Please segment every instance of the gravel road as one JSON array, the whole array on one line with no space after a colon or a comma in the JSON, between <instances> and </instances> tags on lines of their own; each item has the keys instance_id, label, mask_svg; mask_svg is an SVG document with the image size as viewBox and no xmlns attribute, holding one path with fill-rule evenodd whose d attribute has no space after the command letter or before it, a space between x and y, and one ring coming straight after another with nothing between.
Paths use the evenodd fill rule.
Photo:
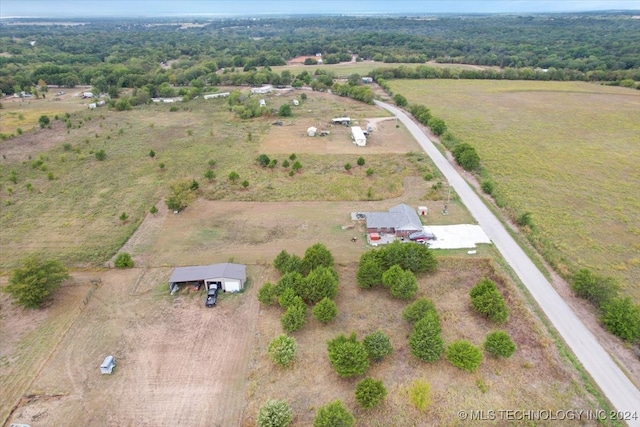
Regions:
<instances>
[{"instance_id":1,"label":"gravel road","mask_svg":"<svg viewBox=\"0 0 640 427\"><path fill-rule=\"evenodd\" d=\"M544 276L510 235L502 224L484 204L470 186L439 151L420 128L406 113L390 104L375 101L377 105L396 115L412 134L455 190L462 201L523 283L561 336L621 416L628 412L633 416L634 412L638 419L626 419L628 426L640 426L640 392L621 370L616 363L555 290Z\"/></svg>"}]
</instances>

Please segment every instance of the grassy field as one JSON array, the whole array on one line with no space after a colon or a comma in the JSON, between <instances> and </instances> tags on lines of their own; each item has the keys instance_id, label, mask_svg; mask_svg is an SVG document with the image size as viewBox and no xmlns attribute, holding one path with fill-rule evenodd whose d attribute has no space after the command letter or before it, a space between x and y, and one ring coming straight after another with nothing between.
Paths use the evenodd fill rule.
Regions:
<instances>
[{"instance_id":1,"label":"grassy field","mask_svg":"<svg viewBox=\"0 0 640 427\"><path fill-rule=\"evenodd\" d=\"M551 256L559 260L560 272L586 266L600 274L615 276L628 293L640 300L640 175L637 168L640 155L640 92L629 89L574 82L459 81L445 80L391 81L393 92L405 95L411 103L426 104L436 116L443 118L457 137L475 146L487 171L515 214L531 211L535 225L552 247Z\"/></svg>"},{"instance_id":2,"label":"grassy field","mask_svg":"<svg viewBox=\"0 0 640 427\"><path fill-rule=\"evenodd\" d=\"M206 198L220 200L377 200L402 195L404 178L411 175L421 175L431 170L427 159L410 157L403 153L417 150L418 146L402 128L390 128L384 141L398 141L399 150L385 152L385 148L365 154L367 162L364 167L355 166L358 157L368 151L353 151L353 145L342 127L334 132L332 145L350 147L334 153L300 153L296 159L303 165L301 171L292 176L281 165L307 136L289 126L281 127L291 133L273 154L264 143L271 131L279 127L270 125L274 118L263 118L245 121L238 120L228 110L225 100L196 100L171 113L169 105L151 105L120 113L104 109L84 110L73 114L67 123L52 118L52 129L37 129L0 143L0 244L5 249L0 268L9 268L28 252L42 252L75 266L95 265L105 261L122 246L154 205L162 204L170 183L181 178L192 178L200 182L200 194ZM379 108L344 99L331 98L331 102L323 103L328 94L311 93L289 121L305 128L320 121L328 124L331 118L346 112L356 121L389 115ZM258 167L254 160L262 152L278 160L278 167L271 169ZM298 95L294 92L287 95L266 97L270 107L274 108ZM210 181L203 177L210 160L215 160L216 179ZM4 114L22 111L20 102L6 106ZM241 176L237 184L231 184L226 177L234 170ZM107 156L104 161L97 160L94 153L103 149ZM354 167L348 173L344 168L346 162ZM245 180L251 184L245 189L239 184ZM372 176L365 176L368 168L375 170ZM127 214L126 222L119 219L123 212ZM157 154L153 159L148 155L151 149ZM317 137L317 145L325 140Z\"/></svg>"}]
</instances>

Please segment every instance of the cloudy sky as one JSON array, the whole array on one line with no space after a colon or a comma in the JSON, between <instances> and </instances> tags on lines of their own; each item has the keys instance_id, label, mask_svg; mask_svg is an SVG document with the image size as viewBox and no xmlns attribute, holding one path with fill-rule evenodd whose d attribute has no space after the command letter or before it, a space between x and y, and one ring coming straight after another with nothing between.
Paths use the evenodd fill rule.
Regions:
<instances>
[{"instance_id":1,"label":"cloudy sky","mask_svg":"<svg viewBox=\"0 0 640 427\"><path fill-rule=\"evenodd\" d=\"M0 0L0 17L22 16L39 17L120 16L138 17L143 16L198 15L248 15L271 14L340 13L355 14L396 13L511 13L542 12L561 12L607 10L640 10L640 0L607 0L603 1L579 0L440 0L256 0L215 1L211 0L24 0Z\"/></svg>"}]
</instances>

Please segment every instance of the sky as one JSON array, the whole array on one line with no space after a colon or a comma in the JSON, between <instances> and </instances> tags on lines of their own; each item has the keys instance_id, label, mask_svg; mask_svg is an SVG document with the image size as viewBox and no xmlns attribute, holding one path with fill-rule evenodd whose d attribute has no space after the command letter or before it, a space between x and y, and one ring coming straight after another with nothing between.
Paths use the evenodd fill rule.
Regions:
<instances>
[{"instance_id":1,"label":"sky","mask_svg":"<svg viewBox=\"0 0 640 427\"><path fill-rule=\"evenodd\" d=\"M426 14L451 13L459 14L468 13L525 13L548 12L573 12L607 10L640 10L640 0L558 0L554 1L540 0L296 0L170 0L0 0L0 17L4 18L17 16L26 17L131 17L197 15L224 16L234 15L253 16L267 14L275 15L306 14L407 14L411 13Z\"/></svg>"}]
</instances>

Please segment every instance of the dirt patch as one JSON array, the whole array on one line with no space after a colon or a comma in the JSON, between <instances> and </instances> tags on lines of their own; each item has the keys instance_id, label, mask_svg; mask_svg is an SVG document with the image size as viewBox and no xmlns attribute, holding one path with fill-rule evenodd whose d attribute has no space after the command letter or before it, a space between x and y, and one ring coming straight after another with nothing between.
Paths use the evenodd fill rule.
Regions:
<instances>
[{"instance_id":1,"label":"dirt patch","mask_svg":"<svg viewBox=\"0 0 640 427\"><path fill-rule=\"evenodd\" d=\"M261 285L262 267L250 265L249 274L255 285L242 294L220 296L218 305L211 310L204 306L202 292L182 291L175 296L169 296L166 282L149 286L150 279L132 296L130 290L144 270L108 271L102 277L102 284L95 292L88 306L26 394L29 398L15 411L11 421L28 423L34 427L54 425L135 425L146 426L173 425L207 425L218 426L237 425L243 406L244 382L257 315L256 287ZM101 375L98 367L107 354L115 355L117 366L112 376Z\"/></svg>"}]
</instances>

